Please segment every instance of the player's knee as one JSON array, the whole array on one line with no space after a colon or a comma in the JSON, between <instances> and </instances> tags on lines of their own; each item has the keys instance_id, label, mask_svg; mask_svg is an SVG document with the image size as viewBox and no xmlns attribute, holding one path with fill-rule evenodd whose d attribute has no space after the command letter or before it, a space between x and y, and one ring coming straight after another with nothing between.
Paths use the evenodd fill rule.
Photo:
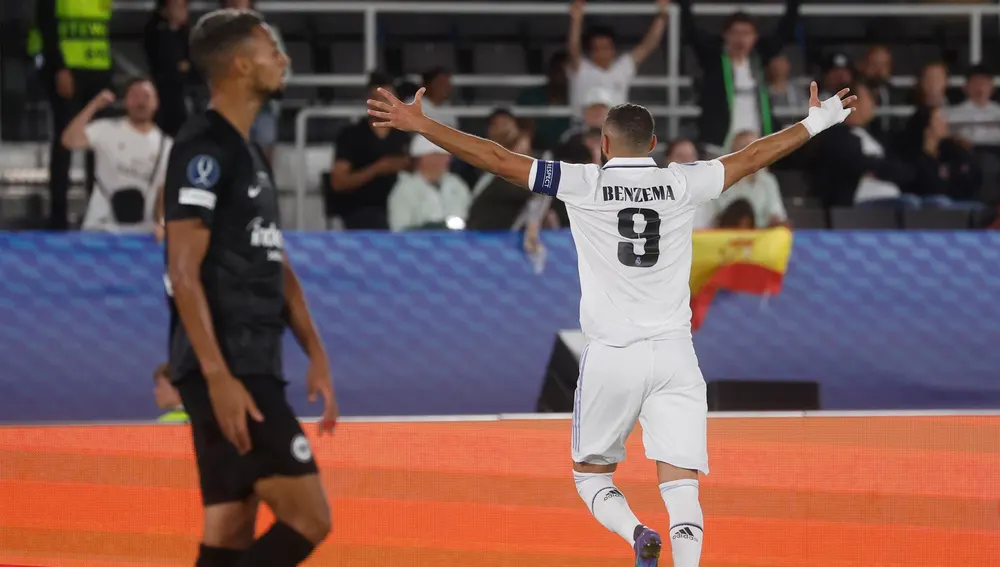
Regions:
<instances>
[{"instance_id":1,"label":"player's knee","mask_svg":"<svg viewBox=\"0 0 1000 567\"><path fill-rule=\"evenodd\" d=\"M699 472L696 470L681 468L662 461L657 461L657 474L659 483L663 483L681 480L697 480Z\"/></svg>"},{"instance_id":2,"label":"player's knee","mask_svg":"<svg viewBox=\"0 0 1000 567\"><path fill-rule=\"evenodd\" d=\"M256 506L251 506L246 503L235 502L205 507L205 513L203 543L207 546L231 549L244 549L250 546L254 539L254 532L257 510Z\"/></svg>"},{"instance_id":3,"label":"player's knee","mask_svg":"<svg viewBox=\"0 0 1000 567\"><path fill-rule=\"evenodd\" d=\"M332 529L332 519L329 506L325 499L318 499L310 505L302 507L288 518L282 520L312 543L318 545L328 536Z\"/></svg>"}]
</instances>

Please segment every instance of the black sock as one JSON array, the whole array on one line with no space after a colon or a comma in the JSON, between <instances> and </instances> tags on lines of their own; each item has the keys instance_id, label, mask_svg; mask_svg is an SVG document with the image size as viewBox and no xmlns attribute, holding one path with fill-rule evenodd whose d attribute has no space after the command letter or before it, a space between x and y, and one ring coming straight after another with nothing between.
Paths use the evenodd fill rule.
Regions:
<instances>
[{"instance_id":1,"label":"black sock","mask_svg":"<svg viewBox=\"0 0 1000 567\"><path fill-rule=\"evenodd\" d=\"M255 541L242 557L238 567L295 567L305 560L315 548L314 544L288 525L279 521L274 523L268 532Z\"/></svg>"},{"instance_id":2,"label":"black sock","mask_svg":"<svg viewBox=\"0 0 1000 567\"><path fill-rule=\"evenodd\" d=\"M243 550L228 549L208 546L201 544L195 567L236 567L238 561L243 554Z\"/></svg>"}]
</instances>

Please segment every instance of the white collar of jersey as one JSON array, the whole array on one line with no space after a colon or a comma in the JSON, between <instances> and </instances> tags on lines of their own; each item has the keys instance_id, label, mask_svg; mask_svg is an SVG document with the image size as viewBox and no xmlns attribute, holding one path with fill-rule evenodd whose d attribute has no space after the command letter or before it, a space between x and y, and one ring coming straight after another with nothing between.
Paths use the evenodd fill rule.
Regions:
<instances>
[{"instance_id":1,"label":"white collar of jersey","mask_svg":"<svg viewBox=\"0 0 1000 567\"><path fill-rule=\"evenodd\" d=\"M623 168L658 167L654 159L650 157L617 157L609 160L603 167L602 169Z\"/></svg>"}]
</instances>

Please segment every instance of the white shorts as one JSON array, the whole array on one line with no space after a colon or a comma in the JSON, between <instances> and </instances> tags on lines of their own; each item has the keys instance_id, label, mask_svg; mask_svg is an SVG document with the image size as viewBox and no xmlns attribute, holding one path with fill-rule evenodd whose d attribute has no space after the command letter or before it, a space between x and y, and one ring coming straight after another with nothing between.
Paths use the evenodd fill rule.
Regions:
<instances>
[{"instance_id":1,"label":"white shorts","mask_svg":"<svg viewBox=\"0 0 1000 567\"><path fill-rule=\"evenodd\" d=\"M591 342L581 354L580 374L575 395L572 428L572 457L574 462L607 465L625 460L625 442L638 420L642 427L646 457L681 468L695 470L708 475L707 438L707 404L706 387L691 339L644 341L622 348Z\"/></svg>"}]
</instances>

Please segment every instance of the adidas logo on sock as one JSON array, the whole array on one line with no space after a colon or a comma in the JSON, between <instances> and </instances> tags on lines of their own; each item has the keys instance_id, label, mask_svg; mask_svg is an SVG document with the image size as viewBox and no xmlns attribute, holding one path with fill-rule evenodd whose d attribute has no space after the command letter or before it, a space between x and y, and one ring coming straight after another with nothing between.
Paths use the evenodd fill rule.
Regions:
<instances>
[{"instance_id":1,"label":"adidas logo on sock","mask_svg":"<svg viewBox=\"0 0 1000 567\"><path fill-rule=\"evenodd\" d=\"M673 535L671 539L673 540L680 539L685 539L697 542L698 539L693 532L689 527L684 527L677 530Z\"/></svg>"},{"instance_id":2,"label":"adidas logo on sock","mask_svg":"<svg viewBox=\"0 0 1000 567\"><path fill-rule=\"evenodd\" d=\"M624 498L623 494L619 490L615 489L608 490L603 499L605 502L612 498Z\"/></svg>"}]
</instances>

